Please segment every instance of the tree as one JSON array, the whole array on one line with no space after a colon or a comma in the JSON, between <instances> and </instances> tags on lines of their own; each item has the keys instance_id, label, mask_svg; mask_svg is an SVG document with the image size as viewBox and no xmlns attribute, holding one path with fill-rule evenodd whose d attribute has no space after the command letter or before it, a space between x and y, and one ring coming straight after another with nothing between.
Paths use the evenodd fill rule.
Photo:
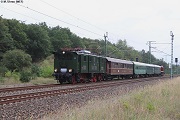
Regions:
<instances>
[{"instance_id":1,"label":"tree","mask_svg":"<svg viewBox=\"0 0 180 120\"><path fill-rule=\"evenodd\" d=\"M118 48L124 50L128 48L126 40L119 40L116 45Z\"/></svg>"},{"instance_id":2,"label":"tree","mask_svg":"<svg viewBox=\"0 0 180 120\"><path fill-rule=\"evenodd\" d=\"M8 31L9 31L8 27L6 25L6 20L3 20L0 16L0 59L2 59L3 54L7 51L13 49L13 40L11 36Z\"/></svg>"},{"instance_id":3,"label":"tree","mask_svg":"<svg viewBox=\"0 0 180 120\"><path fill-rule=\"evenodd\" d=\"M51 50L51 42L49 40L48 32L44 29L37 25L33 24L32 24L28 26L26 33L27 35L29 40L27 46L27 53L31 55L33 62L37 62L37 61L41 60L49 55Z\"/></svg>"},{"instance_id":4,"label":"tree","mask_svg":"<svg viewBox=\"0 0 180 120\"><path fill-rule=\"evenodd\" d=\"M3 63L5 66L6 67L10 70L13 71L15 70L20 71L22 70L22 68L31 66L31 63L32 59L30 55L25 53L25 52L21 50L16 49L14 50L10 50L6 52L3 56Z\"/></svg>"},{"instance_id":5,"label":"tree","mask_svg":"<svg viewBox=\"0 0 180 120\"><path fill-rule=\"evenodd\" d=\"M64 47L68 48L71 47L72 44L70 40L70 37L69 37L71 34L70 30L66 28L62 28L58 26L53 28L52 28L49 34L52 45L54 50L55 50L62 48L66 48Z\"/></svg>"},{"instance_id":6,"label":"tree","mask_svg":"<svg viewBox=\"0 0 180 120\"><path fill-rule=\"evenodd\" d=\"M75 34L71 34L70 37L70 41L71 39L72 45L70 45L74 48L84 48L85 47L83 43L82 44L82 39Z\"/></svg>"},{"instance_id":7,"label":"tree","mask_svg":"<svg viewBox=\"0 0 180 120\"><path fill-rule=\"evenodd\" d=\"M9 29L9 33L10 33L13 39L14 48L17 49L27 50L26 49L26 45L28 41L27 36L24 29L25 29L24 24L22 23L18 23L20 22L14 19L11 20L7 20Z\"/></svg>"}]
</instances>

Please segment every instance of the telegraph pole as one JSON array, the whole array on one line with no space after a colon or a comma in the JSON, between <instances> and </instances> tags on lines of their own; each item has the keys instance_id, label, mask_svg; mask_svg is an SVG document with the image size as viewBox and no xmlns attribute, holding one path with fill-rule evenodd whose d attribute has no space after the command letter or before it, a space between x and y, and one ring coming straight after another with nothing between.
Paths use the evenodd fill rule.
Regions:
<instances>
[{"instance_id":1,"label":"telegraph pole","mask_svg":"<svg viewBox=\"0 0 180 120\"><path fill-rule=\"evenodd\" d=\"M173 77L173 70L172 66L173 64L173 43L174 35L172 31L170 31L171 41L171 80Z\"/></svg>"},{"instance_id":2,"label":"telegraph pole","mask_svg":"<svg viewBox=\"0 0 180 120\"><path fill-rule=\"evenodd\" d=\"M151 47L152 49L151 44L153 42L157 42L155 41L148 41L149 49L149 64L151 64Z\"/></svg>"},{"instance_id":3,"label":"telegraph pole","mask_svg":"<svg viewBox=\"0 0 180 120\"><path fill-rule=\"evenodd\" d=\"M107 39L106 39L108 36L108 32L106 32L106 36L104 33L105 45L105 58L107 55Z\"/></svg>"}]
</instances>

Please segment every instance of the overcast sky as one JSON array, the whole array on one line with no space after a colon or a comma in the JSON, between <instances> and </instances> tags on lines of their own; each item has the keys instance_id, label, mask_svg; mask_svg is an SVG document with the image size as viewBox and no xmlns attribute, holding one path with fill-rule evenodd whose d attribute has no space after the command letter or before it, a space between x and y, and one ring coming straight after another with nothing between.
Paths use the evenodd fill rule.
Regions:
<instances>
[{"instance_id":1,"label":"overcast sky","mask_svg":"<svg viewBox=\"0 0 180 120\"><path fill-rule=\"evenodd\" d=\"M10 3L4 3L0 0L0 14L4 18L21 20L27 24L32 23L46 22L50 26L55 26L68 27L71 31L79 36L88 38L97 39L104 39L103 36L108 31L108 37L110 42L115 43L120 39L124 40L126 38L128 45L133 47L137 50L144 50L148 51L149 47L146 43L149 41L156 41L152 43L152 47L156 47L156 49L152 49L152 54L161 59L163 58L166 62L170 62L170 58L171 50L171 44L153 44L156 43L171 43L170 31L172 31L174 35L174 58L177 57L180 59L180 54L177 53L180 51L180 14L180 1L178 0L20 0L24 2L18 4ZM163 51L163 53L157 51ZM14 1L16 0L9 0Z\"/></svg>"}]
</instances>

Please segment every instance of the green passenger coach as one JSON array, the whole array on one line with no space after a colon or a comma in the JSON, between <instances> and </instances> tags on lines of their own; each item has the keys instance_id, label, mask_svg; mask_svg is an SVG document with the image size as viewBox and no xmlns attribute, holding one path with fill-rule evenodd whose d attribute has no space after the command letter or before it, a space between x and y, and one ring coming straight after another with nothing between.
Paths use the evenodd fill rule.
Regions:
<instances>
[{"instance_id":1,"label":"green passenger coach","mask_svg":"<svg viewBox=\"0 0 180 120\"><path fill-rule=\"evenodd\" d=\"M133 62L134 66L134 77L140 77L138 76L143 77L157 76L161 75L161 66L157 65L143 63L137 62Z\"/></svg>"}]
</instances>

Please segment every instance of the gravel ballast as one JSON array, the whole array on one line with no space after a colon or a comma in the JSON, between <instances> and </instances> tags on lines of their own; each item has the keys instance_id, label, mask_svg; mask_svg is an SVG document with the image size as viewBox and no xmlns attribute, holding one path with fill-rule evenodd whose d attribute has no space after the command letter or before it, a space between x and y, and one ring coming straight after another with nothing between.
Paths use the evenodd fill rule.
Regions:
<instances>
[{"instance_id":1,"label":"gravel ballast","mask_svg":"<svg viewBox=\"0 0 180 120\"><path fill-rule=\"evenodd\" d=\"M153 81L149 81L137 83L130 84L113 87L110 87L93 90L86 91L75 93L61 95L36 99L29 100L21 102L4 105L0 105L0 119L3 120L8 120L19 119L17 120L26 119L36 119L41 118L50 113L54 113L58 111L64 110L65 108L74 107L79 107L85 104L89 101L96 98L101 99L106 99L113 95L123 95L127 93L132 90L136 89L140 87L143 87L147 85L153 85L163 80L155 80Z\"/></svg>"}]
</instances>

